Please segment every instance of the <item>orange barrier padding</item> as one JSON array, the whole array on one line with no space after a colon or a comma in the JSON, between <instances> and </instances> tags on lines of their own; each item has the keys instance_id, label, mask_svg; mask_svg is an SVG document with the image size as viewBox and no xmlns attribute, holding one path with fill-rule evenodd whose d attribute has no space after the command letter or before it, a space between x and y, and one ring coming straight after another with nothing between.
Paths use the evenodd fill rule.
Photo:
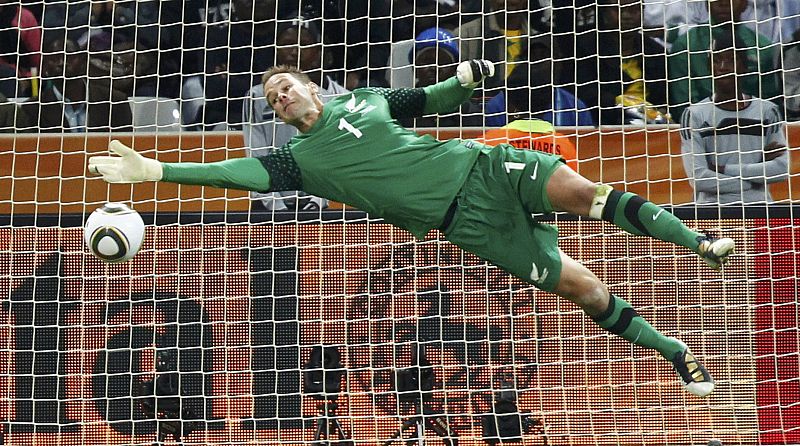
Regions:
<instances>
[{"instance_id":1,"label":"orange barrier padding","mask_svg":"<svg viewBox=\"0 0 800 446\"><path fill-rule=\"evenodd\" d=\"M119 139L144 154L168 162L209 162L245 156L242 134L236 132L186 133L138 133L118 135L100 134L36 134L0 135L0 213L31 214L86 213L106 201L134 202L137 210L145 212L194 212L245 211L249 209L248 192L195 186L180 186L166 183L127 185L108 185L97 177L89 176L85 169L88 156L106 151L111 138ZM683 168L680 149L680 135L677 127L654 126L645 128L638 127L578 128L557 128L558 132L570 139L577 149L577 171L592 181L610 184L618 188L636 193L658 204L686 204L692 202L692 190ZM771 193L776 200L800 201L800 158L795 149L790 149L790 181L774 184ZM485 128L464 129L419 129L420 133L428 133L440 139L456 138L471 139L481 137ZM787 125L790 148L800 147L800 124ZM342 206L333 202L333 208Z\"/></svg>"},{"instance_id":2,"label":"orange barrier padding","mask_svg":"<svg viewBox=\"0 0 800 446\"><path fill-rule=\"evenodd\" d=\"M137 210L144 212L246 211L249 207L248 192L196 186L182 186L166 183L146 183L131 185L110 185L85 171L88 156L106 152L111 139L118 139L146 156L169 162L210 162L245 156L242 134L238 133L188 133L111 135L107 134L22 134L14 136L0 135L0 213L29 214L87 213L106 201L134 202Z\"/></svg>"},{"instance_id":3,"label":"orange barrier padding","mask_svg":"<svg viewBox=\"0 0 800 446\"><path fill-rule=\"evenodd\" d=\"M558 155L564 158L568 166L577 171L578 166L577 153L573 140L557 132L542 134L521 131L514 129L498 128L500 129L492 129L483 134L479 140L489 145L497 145L502 143L509 144L519 149L528 150L537 150L548 153Z\"/></svg>"},{"instance_id":4,"label":"orange barrier padding","mask_svg":"<svg viewBox=\"0 0 800 446\"><path fill-rule=\"evenodd\" d=\"M557 127L556 131L572 139L577 149L578 161L578 172L592 181L610 184L619 189L636 193L658 204L689 204L693 202L693 193L682 164L680 135L678 126L658 126L638 127L605 127L601 129ZM800 122L787 125L790 159L790 181L772 184L771 191L775 200L800 201ZM440 139L453 138L478 138L483 134L482 129L447 129L428 132Z\"/></svg>"}]
</instances>

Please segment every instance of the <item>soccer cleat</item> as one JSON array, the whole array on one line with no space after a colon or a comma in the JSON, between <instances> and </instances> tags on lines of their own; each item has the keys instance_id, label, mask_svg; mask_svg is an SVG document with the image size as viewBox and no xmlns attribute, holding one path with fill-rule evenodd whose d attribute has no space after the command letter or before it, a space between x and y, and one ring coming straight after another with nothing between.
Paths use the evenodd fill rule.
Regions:
<instances>
[{"instance_id":1,"label":"soccer cleat","mask_svg":"<svg viewBox=\"0 0 800 446\"><path fill-rule=\"evenodd\" d=\"M671 361L682 382L685 389L689 392L700 397L704 397L712 393L715 387L715 383L706 368L700 363L683 343L680 343L684 345L684 349L674 355Z\"/></svg>"},{"instance_id":2,"label":"soccer cleat","mask_svg":"<svg viewBox=\"0 0 800 446\"><path fill-rule=\"evenodd\" d=\"M727 238L715 238L708 235L698 236L699 245L697 251L703 260L714 270L719 270L727 261L730 254L734 252L735 248L735 243L733 239Z\"/></svg>"}]
</instances>

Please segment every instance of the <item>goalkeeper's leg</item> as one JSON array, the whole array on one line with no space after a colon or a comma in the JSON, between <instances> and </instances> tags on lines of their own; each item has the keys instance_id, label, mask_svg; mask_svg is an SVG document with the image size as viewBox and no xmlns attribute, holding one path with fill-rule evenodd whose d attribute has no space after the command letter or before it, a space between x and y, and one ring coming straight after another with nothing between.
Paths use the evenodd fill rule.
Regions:
<instances>
[{"instance_id":1,"label":"goalkeeper's leg","mask_svg":"<svg viewBox=\"0 0 800 446\"><path fill-rule=\"evenodd\" d=\"M652 326L643 318L624 300L617 296L611 295L606 287L590 270L560 251L562 263L561 275L555 293L577 304L601 327L636 345L657 350L663 357L671 362L687 391L701 397L712 393L715 384L705 367L690 353L686 344L675 338L665 336Z\"/></svg>"},{"instance_id":2,"label":"goalkeeper's leg","mask_svg":"<svg viewBox=\"0 0 800 446\"><path fill-rule=\"evenodd\" d=\"M717 270L725 263L736 246L731 238L715 238L689 229L683 222L670 212L630 192L620 192L607 185L596 185L564 165L557 169L552 175L547 185L547 193L551 203L556 210L568 212L577 215L608 221L632 234L649 236L685 247L699 254L708 265Z\"/></svg>"}]
</instances>

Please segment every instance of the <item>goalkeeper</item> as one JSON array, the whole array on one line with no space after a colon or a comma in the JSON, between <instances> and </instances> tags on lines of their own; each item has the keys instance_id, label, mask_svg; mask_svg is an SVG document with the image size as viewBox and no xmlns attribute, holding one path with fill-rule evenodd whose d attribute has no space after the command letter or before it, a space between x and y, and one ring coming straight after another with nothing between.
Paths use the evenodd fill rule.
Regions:
<instances>
[{"instance_id":1,"label":"goalkeeper","mask_svg":"<svg viewBox=\"0 0 800 446\"><path fill-rule=\"evenodd\" d=\"M418 240L437 227L449 241L545 291L550 291L577 304L601 327L637 345L656 350L673 365L687 391L699 396L709 395L715 386L712 377L680 340L663 335L645 321L624 299L613 295L593 273L558 249L556 227L534 221L530 214L558 211L609 221L632 234L645 235L680 245L698 253L712 268L719 269L735 246L730 238L715 239L689 229L674 215L631 193L620 192L607 185L595 185L566 166L559 157L537 151L518 150L508 144L492 147L470 140L439 141L428 135L421 136L397 124L399 119L452 111L469 98L478 83L495 73L491 61L473 60L460 63L454 77L424 88L406 89L361 88L322 105L318 86L299 70L285 66L273 67L262 76L267 102L281 119L299 129L300 134L267 156L210 163L163 163L142 156L115 140L109 147L116 156L91 156L88 169L110 183L157 181L267 192L297 190L345 203L411 232Z\"/></svg>"}]
</instances>

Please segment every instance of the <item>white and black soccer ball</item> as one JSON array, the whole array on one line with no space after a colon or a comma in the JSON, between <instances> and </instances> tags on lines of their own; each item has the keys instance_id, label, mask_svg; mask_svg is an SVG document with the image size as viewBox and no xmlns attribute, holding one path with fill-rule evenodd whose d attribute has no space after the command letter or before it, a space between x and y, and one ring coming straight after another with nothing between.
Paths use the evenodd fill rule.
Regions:
<instances>
[{"instance_id":1,"label":"white and black soccer ball","mask_svg":"<svg viewBox=\"0 0 800 446\"><path fill-rule=\"evenodd\" d=\"M139 213L122 203L107 203L93 212L85 222L84 231L84 240L90 251L101 260L108 262L123 262L131 259L140 249L144 238L145 228L143 220Z\"/></svg>"}]
</instances>

